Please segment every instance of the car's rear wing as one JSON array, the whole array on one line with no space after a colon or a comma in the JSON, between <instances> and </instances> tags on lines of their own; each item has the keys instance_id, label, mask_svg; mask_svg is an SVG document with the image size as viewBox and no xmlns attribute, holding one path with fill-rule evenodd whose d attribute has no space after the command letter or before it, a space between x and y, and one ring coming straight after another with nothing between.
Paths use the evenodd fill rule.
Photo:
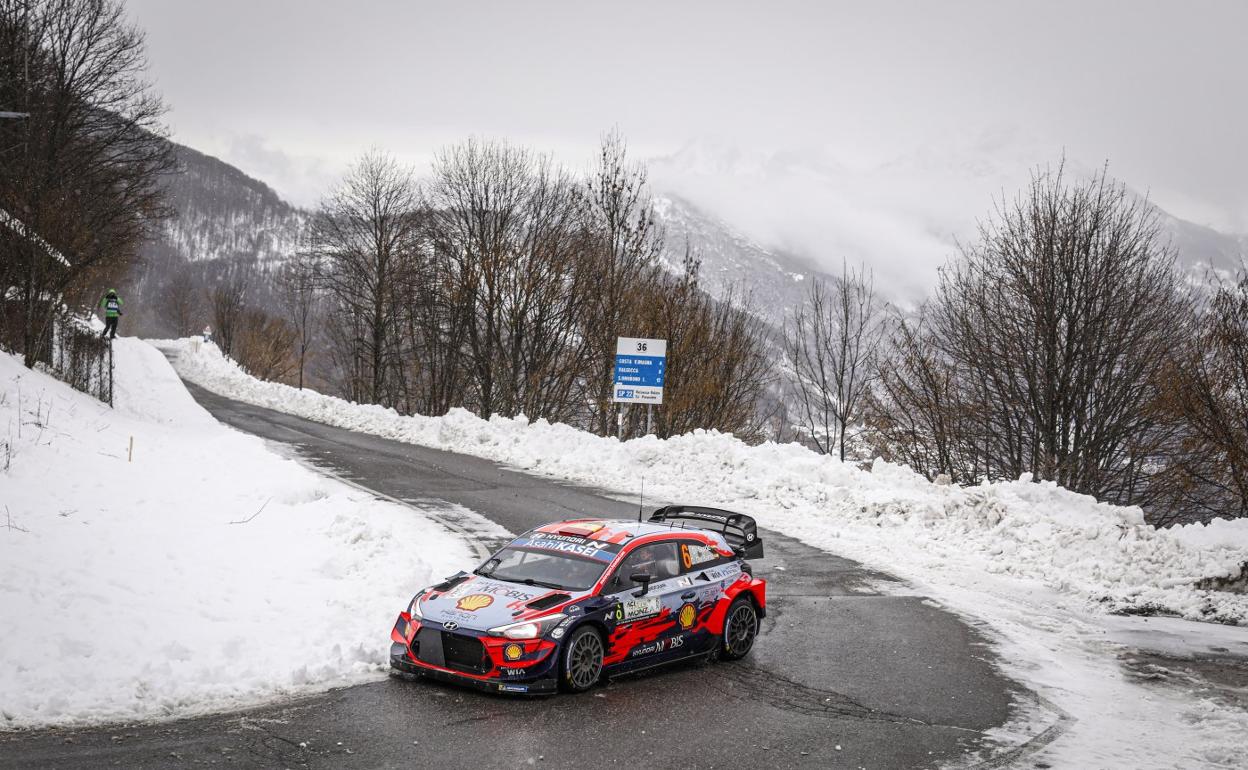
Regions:
<instances>
[{"instance_id":1,"label":"car's rear wing","mask_svg":"<svg viewBox=\"0 0 1248 770\"><path fill-rule=\"evenodd\" d=\"M764 555L762 540L758 537L756 522L751 516L714 508L694 506L673 505L657 509L651 515L648 521L658 523L680 524L694 528L710 530L721 533L736 552L746 559L761 559Z\"/></svg>"}]
</instances>

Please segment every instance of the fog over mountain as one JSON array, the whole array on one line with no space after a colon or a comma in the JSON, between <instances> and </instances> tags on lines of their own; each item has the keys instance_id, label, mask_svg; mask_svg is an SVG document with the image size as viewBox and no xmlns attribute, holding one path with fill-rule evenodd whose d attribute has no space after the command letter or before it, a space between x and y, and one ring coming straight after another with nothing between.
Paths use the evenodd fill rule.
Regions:
<instances>
[{"instance_id":1,"label":"fog over mountain","mask_svg":"<svg viewBox=\"0 0 1248 770\"><path fill-rule=\"evenodd\" d=\"M760 252L786 255L786 259L815 271L838 272L844 263L867 265L876 275L877 287L893 301L912 305L932 291L940 266L957 254L958 243L974 240L979 222L989 217L1000 200L1011 199L1027 185L1034 169L1055 168L1064 161L1062 147L1049 148L1007 135L983 137L952 152L923 148L888 159L872 160L830 147L780 151L751 150L715 140L694 140L672 155L649 161L654 186L675 198L691 202L706 215L722 221ZM1239 263L1248 251L1248 237L1186 221L1160 210L1162 225L1171 234L1183 268L1197 272L1208 268L1227 269ZM1067 156L1064 173L1075 179L1090 176L1101 164ZM1120 179L1134 195L1149 194L1143 180Z\"/></svg>"},{"instance_id":2,"label":"fog over mountain","mask_svg":"<svg viewBox=\"0 0 1248 770\"><path fill-rule=\"evenodd\" d=\"M956 254L958 241L975 238L976 221L990 214L995 200L1016 194L1028 181L1036 153L969 151L960 156L921 151L872 165L860 159L844 160L831 150L771 152L740 149L732 144L703 140L689 143L677 154L648 160L656 210L666 232L665 266L678 271L687 247L700 257L702 285L715 296L747 297L756 313L777 325L803 295L811 279L839 273L844 265L865 265L873 271L877 289L884 298L903 307L915 307L934 287L939 267ZM133 291L154 300L166 277L184 263L205 263L208 275L235 261L253 262L265 270L294 252L307 221L308 211L289 204L267 184L218 159L182 145L175 146L182 172L165 180L174 216L162 223L143 251L144 262L132 278ZM1224 233L1162 212L1161 221L1179 253L1181 267L1197 279L1210 267L1224 271L1240 263L1248 252L1248 236ZM1067 174L1088 175L1094 167L1067 158Z\"/></svg>"}]
</instances>

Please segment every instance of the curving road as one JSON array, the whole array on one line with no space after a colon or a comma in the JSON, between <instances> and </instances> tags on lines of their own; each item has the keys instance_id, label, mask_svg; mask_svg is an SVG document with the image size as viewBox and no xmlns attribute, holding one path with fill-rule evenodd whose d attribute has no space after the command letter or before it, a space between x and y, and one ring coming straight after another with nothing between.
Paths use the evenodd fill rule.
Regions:
<instances>
[{"instance_id":1,"label":"curving road","mask_svg":"<svg viewBox=\"0 0 1248 770\"><path fill-rule=\"evenodd\" d=\"M769 557L757 567L769 580L769 610L758 645L748 658L736 664L688 665L616 681L587 695L525 700L482 694L439 684L385 680L242 712L160 723L77 730L52 730L0 736L0 766L41 768L160 767L207 764L241 767L401 767L474 768L549 767L712 768L771 767L920 768L959 762L999 767L1026 750L988 742L984 732L1007 722L1013 704L1030 696L997 672L984 639L967 623L887 576L774 533L765 533ZM637 507L602 492L512 472L491 462L364 435L226 399L188 384L193 396L222 422L280 444L320 467L391 498L412 503L434 500L462 505L517 533L545 521L573 515L635 516ZM378 628L378 645L387 646L389 628Z\"/></svg>"}]
</instances>

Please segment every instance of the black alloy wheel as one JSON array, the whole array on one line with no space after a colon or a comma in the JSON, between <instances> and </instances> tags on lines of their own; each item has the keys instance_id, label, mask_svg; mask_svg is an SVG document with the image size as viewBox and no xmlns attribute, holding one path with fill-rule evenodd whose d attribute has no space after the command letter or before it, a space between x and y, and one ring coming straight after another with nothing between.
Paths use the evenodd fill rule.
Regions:
<instances>
[{"instance_id":1,"label":"black alloy wheel","mask_svg":"<svg viewBox=\"0 0 1248 770\"><path fill-rule=\"evenodd\" d=\"M605 648L602 637L593 627L583 627L575 632L566 644L564 657L562 682L566 689L572 692L583 692L591 688L601 677Z\"/></svg>"},{"instance_id":2,"label":"black alloy wheel","mask_svg":"<svg viewBox=\"0 0 1248 770\"><path fill-rule=\"evenodd\" d=\"M728 611L724 632L721 643L721 657L728 660L734 660L742 658L750 651L757 636L759 622L757 613L751 600L746 597L739 597L733 602Z\"/></svg>"}]
</instances>

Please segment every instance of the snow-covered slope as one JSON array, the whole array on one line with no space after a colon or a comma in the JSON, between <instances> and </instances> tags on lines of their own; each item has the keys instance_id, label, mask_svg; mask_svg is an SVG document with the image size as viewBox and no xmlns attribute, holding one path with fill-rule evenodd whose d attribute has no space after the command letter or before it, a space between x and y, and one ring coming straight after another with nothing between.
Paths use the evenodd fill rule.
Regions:
<instances>
[{"instance_id":1,"label":"snow-covered slope","mask_svg":"<svg viewBox=\"0 0 1248 770\"><path fill-rule=\"evenodd\" d=\"M0 352L0 542L0 728L166 717L255 703L282 694L320 689L384 676L390 624L415 589L470 562L467 546L412 509L381 501L275 454L260 440L221 426L193 402L159 351L141 342L120 337L116 342L118 380L115 411Z\"/></svg>"}]
</instances>

